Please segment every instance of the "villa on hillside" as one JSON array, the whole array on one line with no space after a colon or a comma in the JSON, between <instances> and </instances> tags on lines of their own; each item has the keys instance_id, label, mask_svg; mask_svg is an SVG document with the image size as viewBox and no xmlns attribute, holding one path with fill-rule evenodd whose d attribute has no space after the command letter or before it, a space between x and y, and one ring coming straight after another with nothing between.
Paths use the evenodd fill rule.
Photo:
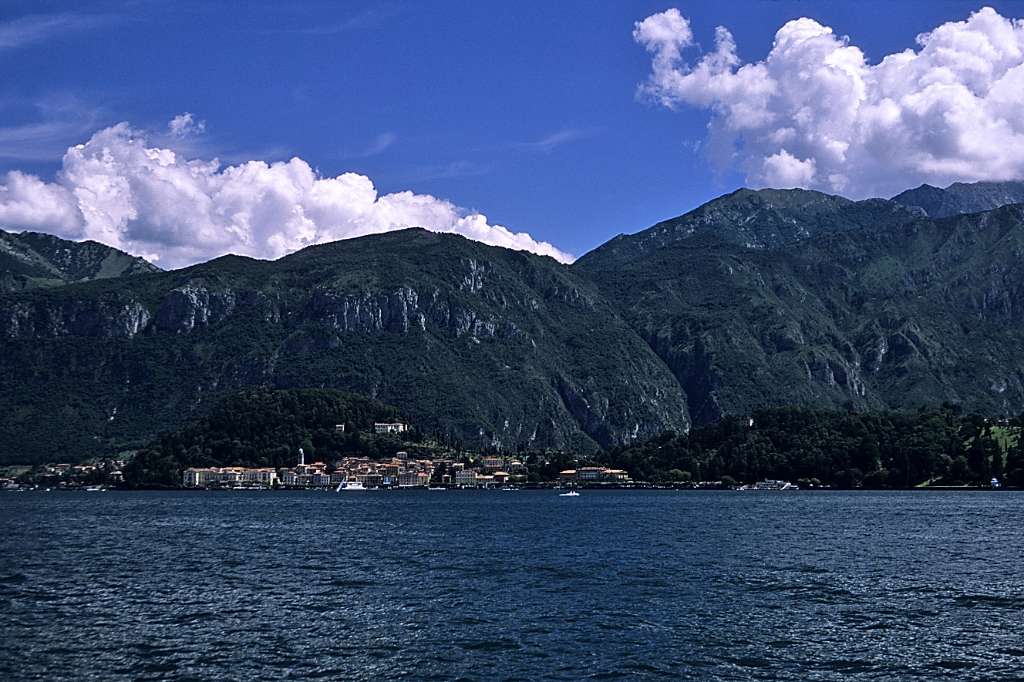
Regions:
<instances>
[{"instance_id":1,"label":"villa on hillside","mask_svg":"<svg viewBox=\"0 0 1024 682\"><path fill-rule=\"evenodd\" d=\"M393 423L374 423L374 433L379 435L382 434L399 434L407 432L409 429L409 425L399 422Z\"/></svg>"}]
</instances>

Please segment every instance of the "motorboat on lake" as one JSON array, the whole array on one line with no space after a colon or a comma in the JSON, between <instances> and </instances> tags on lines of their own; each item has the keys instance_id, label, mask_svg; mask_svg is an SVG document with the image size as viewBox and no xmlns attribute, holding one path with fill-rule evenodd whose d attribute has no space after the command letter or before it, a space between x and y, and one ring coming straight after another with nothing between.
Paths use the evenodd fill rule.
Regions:
<instances>
[{"instance_id":1,"label":"motorboat on lake","mask_svg":"<svg viewBox=\"0 0 1024 682\"><path fill-rule=\"evenodd\" d=\"M740 486L738 490L746 491L750 490L757 491L778 491L799 490L798 486L787 481L767 479L766 480L751 484Z\"/></svg>"},{"instance_id":2,"label":"motorboat on lake","mask_svg":"<svg viewBox=\"0 0 1024 682\"><path fill-rule=\"evenodd\" d=\"M580 493L574 490L570 490L570 491L558 494L560 495L558 496L565 497L579 497Z\"/></svg>"},{"instance_id":3,"label":"motorboat on lake","mask_svg":"<svg viewBox=\"0 0 1024 682\"><path fill-rule=\"evenodd\" d=\"M367 490L360 480L350 480L346 479L339 484L335 492L350 491L360 491Z\"/></svg>"}]
</instances>

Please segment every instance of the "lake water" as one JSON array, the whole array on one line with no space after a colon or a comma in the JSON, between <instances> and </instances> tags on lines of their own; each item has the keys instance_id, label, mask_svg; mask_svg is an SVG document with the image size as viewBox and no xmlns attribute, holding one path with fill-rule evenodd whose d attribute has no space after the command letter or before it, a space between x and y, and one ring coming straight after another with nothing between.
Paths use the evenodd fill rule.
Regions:
<instances>
[{"instance_id":1,"label":"lake water","mask_svg":"<svg viewBox=\"0 0 1024 682\"><path fill-rule=\"evenodd\" d=\"M53 492L0 493L0 679L64 679L618 679L1004 679L1024 677L1024 576L1021 572L1024 493L756 493L633 491L585 492L576 499L539 491L349 493Z\"/></svg>"}]
</instances>

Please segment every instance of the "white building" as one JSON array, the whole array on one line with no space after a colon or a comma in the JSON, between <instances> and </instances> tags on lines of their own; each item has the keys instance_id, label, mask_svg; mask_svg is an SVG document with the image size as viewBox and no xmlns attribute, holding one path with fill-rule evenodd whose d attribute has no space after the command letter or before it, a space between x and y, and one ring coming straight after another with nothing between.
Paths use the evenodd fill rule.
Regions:
<instances>
[{"instance_id":1,"label":"white building","mask_svg":"<svg viewBox=\"0 0 1024 682\"><path fill-rule=\"evenodd\" d=\"M393 423L374 423L374 432L377 434L398 434L407 432L409 428L407 424L397 422Z\"/></svg>"},{"instance_id":2,"label":"white building","mask_svg":"<svg viewBox=\"0 0 1024 682\"><path fill-rule=\"evenodd\" d=\"M485 457L480 460L480 463L485 473L492 473L504 470L506 467L504 459L499 457Z\"/></svg>"},{"instance_id":3,"label":"white building","mask_svg":"<svg viewBox=\"0 0 1024 682\"><path fill-rule=\"evenodd\" d=\"M205 487L213 485L247 485L265 487L272 487L277 481L277 474L272 468L214 467L188 468L183 472L182 479L184 487Z\"/></svg>"},{"instance_id":4,"label":"white building","mask_svg":"<svg viewBox=\"0 0 1024 682\"><path fill-rule=\"evenodd\" d=\"M275 470L271 468L254 468L250 469L243 469L242 474L242 480L269 487L274 485L277 481L277 474Z\"/></svg>"},{"instance_id":5,"label":"white building","mask_svg":"<svg viewBox=\"0 0 1024 682\"><path fill-rule=\"evenodd\" d=\"M398 487L426 487L428 484L430 479L430 475L424 472L415 472L407 471L398 475Z\"/></svg>"},{"instance_id":6,"label":"white building","mask_svg":"<svg viewBox=\"0 0 1024 682\"><path fill-rule=\"evenodd\" d=\"M189 468L184 470L182 481L183 486L188 487L203 487L216 480L219 476L219 469L213 468Z\"/></svg>"},{"instance_id":7,"label":"white building","mask_svg":"<svg viewBox=\"0 0 1024 682\"><path fill-rule=\"evenodd\" d=\"M630 480L628 473L624 470L601 467L581 467L581 468L561 471L559 475L560 480L564 482L593 483L597 482L602 483L628 483Z\"/></svg>"}]
</instances>

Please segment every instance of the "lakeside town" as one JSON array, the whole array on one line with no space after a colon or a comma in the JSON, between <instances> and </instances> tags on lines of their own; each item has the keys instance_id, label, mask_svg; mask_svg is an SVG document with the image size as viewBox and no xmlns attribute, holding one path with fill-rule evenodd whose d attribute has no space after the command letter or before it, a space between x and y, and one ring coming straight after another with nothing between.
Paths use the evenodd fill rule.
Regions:
<instances>
[{"instance_id":1,"label":"lakeside town","mask_svg":"<svg viewBox=\"0 0 1024 682\"><path fill-rule=\"evenodd\" d=\"M403 449L391 457L376 459L365 456L345 456L330 462L321 461L305 462L305 452L300 447L295 467L267 468L223 467L189 468L182 473L182 486L188 488L230 487L235 488L335 489L446 488L496 488L521 487L529 483L528 468L524 462L514 457L491 455L468 455L461 458L436 458L411 456ZM584 484L628 485L633 482L624 470L591 466L560 471L557 482L565 485ZM408 432L409 426L401 422L387 423L373 423L373 432L377 435L398 435Z\"/></svg>"},{"instance_id":2,"label":"lakeside town","mask_svg":"<svg viewBox=\"0 0 1024 682\"><path fill-rule=\"evenodd\" d=\"M331 464L322 461L304 462L304 453L300 450L298 461L294 467L276 469L233 467L188 468L183 473L182 486L186 488L283 489L327 489L454 488L462 489L523 487L528 484L527 467L523 462L510 457L486 456L467 461L456 461L449 459L414 459L402 450L394 457L375 461L367 457L344 457ZM607 484L627 485L633 482L625 471L594 466L562 471L557 482L566 485Z\"/></svg>"},{"instance_id":3,"label":"lakeside town","mask_svg":"<svg viewBox=\"0 0 1024 682\"><path fill-rule=\"evenodd\" d=\"M426 457L399 450L392 457L346 456L308 461L304 450L299 447L294 465L289 467L255 467L229 466L189 467L182 470L180 487L187 489L281 490L406 489L501 489L533 487L648 487L645 483L633 481L625 470L599 466L583 466L559 471L557 477L549 480L531 480L527 464L519 458L501 455L464 453L457 457ZM102 490L119 488L124 481L124 459L105 459L87 464L56 463L44 465L16 476L0 476L0 490L46 489L51 490L71 489ZM380 422L372 424L374 435L402 435L410 430L409 425L398 422Z\"/></svg>"},{"instance_id":4,"label":"lakeside town","mask_svg":"<svg viewBox=\"0 0 1024 682\"><path fill-rule=\"evenodd\" d=\"M0 467L0 491L55 490L174 489L211 490L318 490L477 489L626 488L710 490L775 490L858 489L857 480L843 481L844 471L830 477L843 483L797 476L787 480L766 470L759 476L734 476L710 457L708 471L696 460L672 455L682 467L649 467L652 458L660 458L676 436L670 433L639 447L649 452L645 459L631 459L613 451L599 458L560 451L476 452L463 450L460 444L424 435L404 421L368 421L358 426L351 423L328 423L316 431L316 437L287 438L293 443L302 442L305 447L276 445L286 439L267 440L258 448L239 440L216 440L213 448L235 447L240 454L226 456L193 447L187 454L172 441L163 445L172 456L163 460L153 459L154 451L127 451L86 461ZM1014 464L1019 442L1010 439L1017 427L1006 420L981 419L978 436L966 441L971 456L1000 445L994 438L1003 436L1004 455L990 457L988 469L963 457L951 462L952 468L974 467L988 476L974 481L931 476L920 482L887 487L910 489L1021 489L1012 476L1004 482L1004 475ZM139 459L145 457L145 465L169 465L157 478L139 477ZM753 429L756 422L749 417L740 428Z\"/></svg>"},{"instance_id":5,"label":"lakeside town","mask_svg":"<svg viewBox=\"0 0 1024 682\"><path fill-rule=\"evenodd\" d=\"M526 465L514 458L487 456L465 461L445 459L415 459L400 451L395 457L375 461L367 457L345 457L330 463L321 461L305 462L301 452L295 466L275 469L270 467L191 467L183 470L181 487L187 489L228 490L339 490L347 488L364 490L411 489L490 489L572 487L651 487L646 483L633 481L625 471L598 466L587 466L561 471L556 481L528 481ZM111 468L120 463L115 460L97 464L77 465L62 463L44 465L29 477L0 477L0 490L46 489L51 490L106 490L118 488L123 479L121 472ZM98 473L107 472L102 483L96 483Z\"/></svg>"}]
</instances>

